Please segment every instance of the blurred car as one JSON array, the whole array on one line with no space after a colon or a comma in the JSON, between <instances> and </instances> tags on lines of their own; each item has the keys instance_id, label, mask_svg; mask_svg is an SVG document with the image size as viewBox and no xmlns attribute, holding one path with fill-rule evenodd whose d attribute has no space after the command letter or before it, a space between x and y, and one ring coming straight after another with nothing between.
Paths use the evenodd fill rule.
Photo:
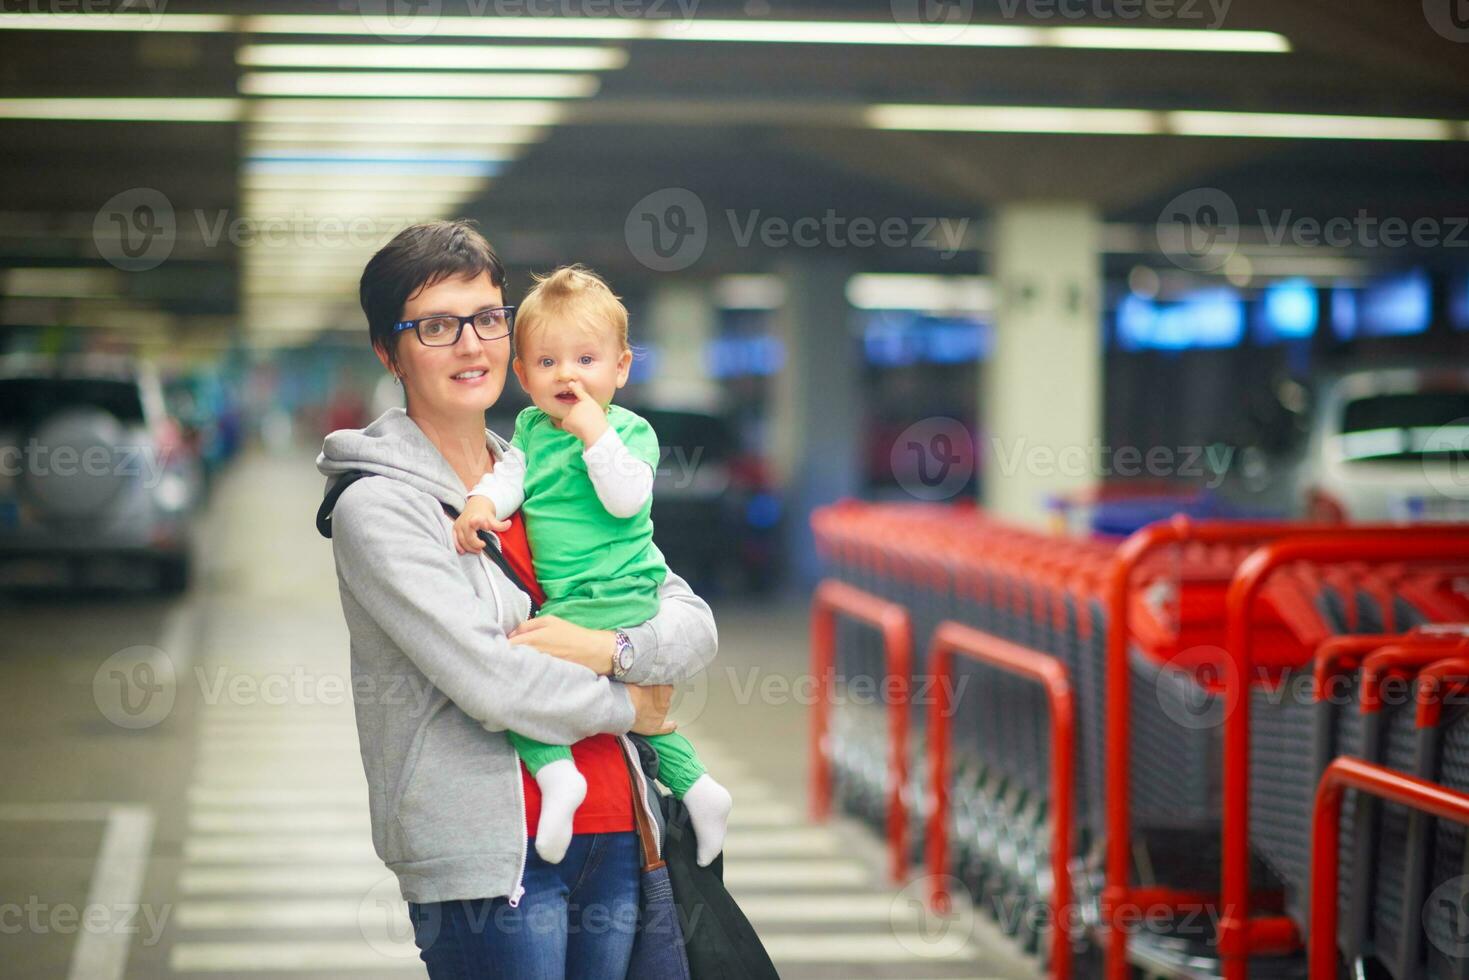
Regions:
<instances>
[{"instance_id":1,"label":"blurred car","mask_svg":"<svg viewBox=\"0 0 1469 980\"><path fill-rule=\"evenodd\" d=\"M1259 500L1268 500L1286 515L1336 522L1469 521L1469 369L1405 366L1357 370L1325 377L1298 410L1305 431L1288 454L1273 453L1248 445L1240 453L1231 487Z\"/></svg>"},{"instance_id":2,"label":"blurred car","mask_svg":"<svg viewBox=\"0 0 1469 980\"><path fill-rule=\"evenodd\" d=\"M199 497L200 466L188 450L178 424L165 414L162 390L156 375L145 366L119 357L13 355L0 359L0 569L22 565L55 573L64 582L94 579L94 570L145 563L156 571L156 584L162 591L176 593L188 587L191 514Z\"/></svg>"}]
</instances>

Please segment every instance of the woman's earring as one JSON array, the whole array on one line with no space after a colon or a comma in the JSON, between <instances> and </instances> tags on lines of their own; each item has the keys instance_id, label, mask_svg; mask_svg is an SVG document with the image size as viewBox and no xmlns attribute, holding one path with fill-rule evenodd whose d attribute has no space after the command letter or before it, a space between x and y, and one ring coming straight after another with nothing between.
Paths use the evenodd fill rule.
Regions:
<instances>
[{"instance_id":1,"label":"woman's earring","mask_svg":"<svg viewBox=\"0 0 1469 980\"><path fill-rule=\"evenodd\" d=\"M395 374L394 376L395 384L401 387L402 383L402 379L400 375Z\"/></svg>"}]
</instances>

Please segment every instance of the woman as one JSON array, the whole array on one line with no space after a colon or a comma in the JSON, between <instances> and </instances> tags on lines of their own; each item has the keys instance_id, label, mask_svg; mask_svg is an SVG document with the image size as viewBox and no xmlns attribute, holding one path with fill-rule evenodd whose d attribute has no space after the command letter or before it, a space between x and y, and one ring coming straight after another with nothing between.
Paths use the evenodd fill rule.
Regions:
<instances>
[{"instance_id":1,"label":"woman","mask_svg":"<svg viewBox=\"0 0 1469 980\"><path fill-rule=\"evenodd\" d=\"M359 739L368 783L375 849L399 880L429 976L623 980L632 946L640 873L626 732L665 732L670 687L704 667L714 657L717 641L711 612L678 576L670 574L660 592L661 610L650 622L624 631L590 631L550 617L528 621L531 601L486 553L456 554L450 514L463 508L466 493L501 457L507 443L484 428L484 414L501 394L510 357L513 312L504 307L504 269L491 247L467 221L438 221L405 229L368 262L359 293L375 353L405 389L406 410L390 409L364 429L330 433L316 462L329 481L322 517L330 521L341 599L351 636L351 662ZM508 728L551 743L570 744L589 791L575 818L573 842L560 864L543 863L528 845L540 798L503 734ZM519 518L496 541L506 563L534 590L533 570Z\"/></svg>"}]
</instances>

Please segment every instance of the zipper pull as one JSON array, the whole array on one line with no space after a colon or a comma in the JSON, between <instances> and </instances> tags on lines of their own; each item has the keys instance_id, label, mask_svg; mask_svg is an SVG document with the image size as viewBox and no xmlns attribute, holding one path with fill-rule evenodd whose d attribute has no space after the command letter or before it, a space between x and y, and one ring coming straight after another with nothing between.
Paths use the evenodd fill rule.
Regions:
<instances>
[{"instance_id":1,"label":"zipper pull","mask_svg":"<svg viewBox=\"0 0 1469 980\"><path fill-rule=\"evenodd\" d=\"M509 907L513 908L517 908L525 890L523 885L517 884L510 896L508 902Z\"/></svg>"}]
</instances>

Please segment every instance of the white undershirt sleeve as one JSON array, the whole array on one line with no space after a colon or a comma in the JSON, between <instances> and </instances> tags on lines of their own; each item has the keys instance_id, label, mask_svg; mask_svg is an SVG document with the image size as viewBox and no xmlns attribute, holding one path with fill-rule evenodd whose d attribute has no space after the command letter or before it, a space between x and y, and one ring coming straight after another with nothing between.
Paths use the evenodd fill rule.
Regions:
<instances>
[{"instance_id":1,"label":"white undershirt sleeve","mask_svg":"<svg viewBox=\"0 0 1469 980\"><path fill-rule=\"evenodd\" d=\"M495 509L495 518L505 520L522 505L524 497L525 459L523 451L511 445L496 463L492 471L483 475L467 496L483 496L489 498Z\"/></svg>"},{"instance_id":2,"label":"white undershirt sleeve","mask_svg":"<svg viewBox=\"0 0 1469 980\"><path fill-rule=\"evenodd\" d=\"M651 496L655 474L652 466L645 461L633 456L614 429L610 427L582 454L597 495L605 510L614 517L627 518L637 515Z\"/></svg>"}]
</instances>

